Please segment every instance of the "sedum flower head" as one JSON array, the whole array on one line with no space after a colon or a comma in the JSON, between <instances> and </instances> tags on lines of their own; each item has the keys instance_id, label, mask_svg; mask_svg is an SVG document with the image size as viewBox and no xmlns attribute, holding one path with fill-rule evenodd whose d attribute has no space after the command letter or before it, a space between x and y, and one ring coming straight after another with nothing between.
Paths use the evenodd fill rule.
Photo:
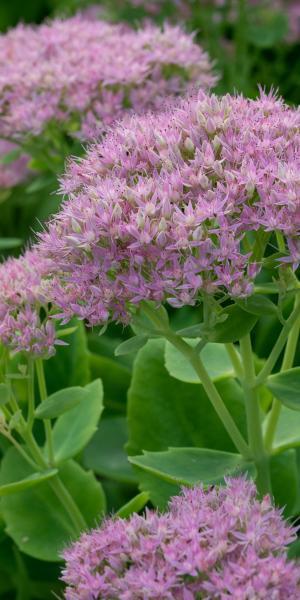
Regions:
<instances>
[{"instance_id":1,"label":"sedum flower head","mask_svg":"<svg viewBox=\"0 0 300 600\"><path fill-rule=\"evenodd\" d=\"M59 122L68 133L76 132L85 139L93 138L113 121L129 110L140 112L161 107L166 95L175 96L184 91L191 85L197 85L206 89L214 84L216 79L212 72L212 66L206 53L179 27L166 26L163 30L151 25L137 31L124 26L97 21L92 22L80 15L64 21L56 20L36 27L20 25L0 37L0 135L15 138L38 135L48 126L49 136L53 135L53 122Z\"/></svg>"},{"instance_id":2,"label":"sedum flower head","mask_svg":"<svg viewBox=\"0 0 300 600\"><path fill-rule=\"evenodd\" d=\"M18 352L24 351L38 357L48 358L55 353L55 344L65 344L56 338L54 322L48 316L47 300L43 288L42 278L49 269L49 260L41 258L35 250L29 250L19 258L10 258L0 266L0 342L10 350Z\"/></svg>"},{"instance_id":3,"label":"sedum flower head","mask_svg":"<svg viewBox=\"0 0 300 600\"><path fill-rule=\"evenodd\" d=\"M257 501L255 485L242 478L228 480L225 487L183 489L181 495L173 498L166 513L160 514L148 510L144 516L133 515L128 521L117 518L108 518L100 528L82 535L79 541L63 552L66 563L62 578L67 585L65 594L66 600L156 600L191 600L200 598L204 600L295 600L300 597L300 569L295 563L287 561L286 547L295 537L295 530L283 521L280 511L273 507L268 496Z\"/></svg>"},{"instance_id":4,"label":"sedum flower head","mask_svg":"<svg viewBox=\"0 0 300 600\"><path fill-rule=\"evenodd\" d=\"M251 295L254 279L261 266L261 261L244 245L246 232L251 232L251 238L277 230L285 236L287 257L296 267L300 259L299 233L300 229L299 179L300 111L289 108L273 96L262 93L258 99L252 100L228 95L220 98L200 92L198 96L189 99L161 114L127 118L113 129L102 143L92 146L84 159L71 162L62 184L62 191L68 197L61 211L50 224L48 233L42 236L41 249L44 255L53 257L56 271L51 288L51 295L66 320L73 313L95 325L111 319L128 320L131 307L144 300L153 301L158 305L166 301L176 307L195 304L203 294L223 293L233 298Z\"/></svg>"}]
</instances>

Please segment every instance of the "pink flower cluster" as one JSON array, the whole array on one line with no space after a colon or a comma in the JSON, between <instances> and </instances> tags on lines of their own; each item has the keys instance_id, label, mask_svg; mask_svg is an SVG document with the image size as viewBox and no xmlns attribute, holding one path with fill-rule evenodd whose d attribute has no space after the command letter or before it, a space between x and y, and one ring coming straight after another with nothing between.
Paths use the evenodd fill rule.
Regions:
<instances>
[{"instance_id":1,"label":"pink flower cluster","mask_svg":"<svg viewBox=\"0 0 300 600\"><path fill-rule=\"evenodd\" d=\"M166 26L163 30L151 25L136 31L122 25L116 25L98 21L92 22L79 15L66 21L56 20L36 27L20 25L0 37L0 135L14 139L22 139L38 135L53 122L59 122L67 133L80 135L84 139L94 138L113 121L129 110L136 112L160 108L165 101L166 95L175 96L185 91L192 84L206 89L214 85L216 79L212 72L212 66L206 53L185 33L178 27Z\"/></svg>"},{"instance_id":2,"label":"pink flower cluster","mask_svg":"<svg viewBox=\"0 0 300 600\"><path fill-rule=\"evenodd\" d=\"M295 563L287 561L285 548L295 537L295 531L283 521L280 511L273 507L268 497L257 501L255 485L244 479L230 479L224 487L184 489L181 495L172 499L167 512L163 514L147 511L145 516L134 515L128 521L115 518L107 519L101 528L82 535L80 540L63 553L67 563L63 573L63 579L67 585L65 596L67 600L94 600L98 599L139 600L192 600L198 598L205 600L295 600L300 597L300 569Z\"/></svg>"},{"instance_id":3,"label":"pink flower cluster","mask_svg":"<svg viewBox=\"0 0 300 600\"><path fill-rule=\"evenodd\" d=\"M207 294L225 293L235 298L251 295L254 279L262 264L244 244L247 231L258 240L262 233L280 232L288 239L290 259L296 266L300 259L300 181L299 177L300 155L300 110L293 110L274 97L263 93L256 101L226 95L220 98L200 92L198 96L187 99L179 106L160 114L127 118L111 131L104 141L91 147L85 158L70 163L69 170L62 183L62 191L69 197L42 237L39 251L53 259L56 273L52 280L50 295L66 320L74 313L92 324L102 323L110 319L128 322L131 306L148 299L159 304L165 301L176 307L196 304L203 291Z\"/></svg>"},{"instance_id":4,"label":"pink flower cluster","mask_svg":"<svg viewBox=\"0 0 300 600\"><path fill-rule=\"evenodd\" d=\"M21 183L28 178L30 172L27 166L29 158L27 155L23 154L11 162L7 164L0 163L0 188L4 188L4 189L13 187ZM10 153L18 148L15 144L5 140L0 140L0 160Z\"/></svg>"},{"instance_id":5,"label":"pink flower cluster","mask_svg":"<svg viewBox=\"0 0 300 600\"><path fill-rule=\"evenodd\" d=\"M47 300L43 292L42 277L49 272L49 261L41 258L38 252L34 250L29 250L20 259L10 258L0 266L0 341L12 351L24 351L39 357L47 358L54 354L56 345L65 343L56 339L54 322L48 316Z\"/></svg>"}]
</instances>

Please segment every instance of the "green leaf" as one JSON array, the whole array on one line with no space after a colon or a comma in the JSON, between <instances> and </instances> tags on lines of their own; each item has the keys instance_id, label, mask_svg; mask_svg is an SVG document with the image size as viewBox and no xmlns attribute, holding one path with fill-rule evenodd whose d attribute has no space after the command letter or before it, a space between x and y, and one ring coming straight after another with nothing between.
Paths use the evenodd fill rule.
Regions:
<instances>
[{"instance_id":1,"label":"green leaf","mask_svg":"<svg viewBox=\"0 0 300 600\"><path fill-rule=\"evenodd\" d=\"M73 386L84 386L91 381L90 364L90 358L87 343L87 336L85 330L84 324L80 321L74 318L69 323L70 327L76 327L75 331L68 336L68 346L57 347L55 356L46 361L44 361L48 393L49 395L61 389Z\"/></svg>"},{"instance_id":2,"label":"green leaf","mask_svg":"<svg viewBox=\"0 0 300 600\"><path fill-rule=\"evenodd\" d=\"M33 487L51 478L58 473L58 469L50 469L40 473L34 473L23 479L22 480L0 486L0 497L20 492Z\"/></svg>"},{"instance_id":3,"label":"green leaf","mask_svg":"<svg viewBox=\"0 0 300 600\"><path fill-rule=\"evenodd\" d=\"M90 367L92 380L96 378L101 378L104 389L104 402L106 410L108 410L119 413L125 413L126 409L127 391L129 387L131 378L130 370L115 360L108 357L90 353Z\"/></svg>"},{"instance_id":4,"label":"green leaf","mask_svg":"<svg viewBox=\"0 0 300 600\"><path fill-rule=\"evenodd\" d=\"M22 150L21 148L16 148L12 150L4 155L0 157L0 164L5 165L9 164L13 162L21 156Z\"/></svg>"},{"instance_id":5,"label":"green leaf","mask_svg":"<svg viewBox=\"0 0 300 600\"><path fill-rule=\"evenodd\" d=\"M108 417L101 421L99 428L85 449L83 457L83 464L88 469L92 469L96 474L122 482L132 484L137 483L137 479L132 467L129 462L124 447L128 439L127 424L125 417Z\"/></svg>"},{"instance_id":6,"label":"green leaf","mask_svg":"<svg viewBox=\"0 0 300 600\"><path fill-rule=\"evenodd\" d=\"M284 507L284 513L286 517L290 517L299 513L300 490L296 454L295 449L290 449L282 453L271 457L270 461L271 477L272 488L275 504L280 507Z\"/></svg>"},{"instance_id":7,"label":"green leaf","mask_svg":"<svg viewBox=\"0 0 300 600\"><path fill-rule=\"evenodd\" d=\"M266 296L258 294L255 294L243 300L239 300L238 303L241 307L245 311L258 316L264 315L268 315L273 314L278 315L278 309L276 305Z\"/></svg>"},{"instance_id":8,"label":"green leaf","mask_svg":"<svg viewBox=\"0 0 300 600\"><path fill-rule=\"evenodd\" d=\"M116 515L121 518L128 518L131 514L140 512L148 501L149 499L149 493L145 492L141 492L141 493L137 495L124 505L117 511Z\"/></svg>"},{"instance_id":9,"label":"green leaf","mask_svg":"<svg viewBox=\"0 0 300 600\"><path fill-rule=\"evenodd\" d=\"M228 343L237 341L243 337L252 330L258 319L256 315L251 314L240 308L236 303L227 307L220 313L220 317L228 316L225 320L215 325L213 329L212 328L207 336L210 342Z\"/></svg>"},{"instance_id":10,"label":"green leaf","mask_svg":"<svg viewBox=\"0 0 300 600\"><path fill-rule=\"evenodd\" d=\"M180 493L181 487L179 484L171 483L168 482L147 471L144 470L137 467L133 467L136 472L139 480L139 489L149 494L150 499L152 504L160 510L164 511L167 507L169 501L171 497Z\"/></svg>"},{"instance_id":11,"label":"green leaf","mask_svg":"<svg viewBox=\"0 0 300 600\"><path fill-rule=\"evenodd\" d=\"M0 406L3 406L9 401L10 397L10 389L8 385L4 383L0 383Z\"/></svg>"},{"instance_id":12,"label":"green leaf","mask_svg":"<svg viewBox=\"0 0 300 600\"><path fill-rule=\"evenodd\" d=\"M22 239L18 238L0 238L0 250L4 250L14 248L19 246L23 243Z\"/></svg>"},{"instance_id":13,"label":"green leaf","mask_svg":"<svg viewBox=\"0 0 300 600\"><path fill-rule=\"evenodd\" d=\"M224 345L218 344L208 343L201 352L201 359L211 379L215 381L222 378L233 376L233 370L232 365ZM166 341L165 360L165 364L168 371L173 377L187 383L201 384L201 383L197 374L190 363L184 355L180 352L170 343ZM191 346L195 347L199 341L197 338L193 340L186 339L185 341Z\"/></svg>"},{"instance_id":14,"label":"green leaf","mask_svg":"<svg viewBox=\"0 0 300 600\"><path fill-rule=\"evenodd\" d=\"M139 308L136 313L132 315L131 324L130 324L132 329L137 336L156 337L162 337L162 332L158 330L156 326L143 311L143 306L140 310ZM155 303L147 302L155 312L156 316L160 318L163 327L169 326L169 318L167 310L162 306L158 308L153 304Z\"/></svg>"},{"instance_id":15,"label":"green leaf","mask_svg":"<svg viewBox=\"0 0 300 600\"><path fill-rule=\"evenodd\" d=\"M99 379L89 384L85 388L87 394L78 405L58 418L53 428L53 442L55 461L58 464L75 456L82 451L96 431L98 422L103 410L103 389L101 381Z\"/></svg>"},{"instance_id":16,"label":"green leaf","mask_svg":"<svg viewBox=\"0 0 300 600\"><path fill-rule=\"evenodd\" d=\"M78 326L74 326L74 327L63 328L56 331L56 337L60 338L69 336L70 335L76 331Z\"/></svg>"},{"instance_id":17,"label":"green leaf","mask_svg":"<svg viewBox=\"0 0 300 600\"><path fill-rule=\"evenodd\" d=\"M107 513L111 514L116 512L120 508L131 500L134 494L138 493L138 489L137 486L133 487L130 483L130 485L118 482L115 480L105 478L101 481L105 494L107 502Z\"/></svg>"},{"instance_id":18,"label":"green leaf","mask_svg":"<svg viewBox=\"0 0 300 600\"><path fill-rule=\"evenodd\" d=\"M230 451L235 451L234 446L209 400L202 385L187 384L170 376L164 365L164 355L165 343L163 339L149 340L146 345L140 350L135 360L132 380L128 395L128 425L129 437L128 450L130 454L139 454L143 450L164 450L170 446L191 446L206 447ZM243 392L236 380L227 378L216 382L216 386L232 416L243 435L247 436L244 406L244 397Z\"/></svg>"},{"instance_id":19,"label":"green leaf","mask_svg":"<svg viewBox=\"0 0 300 600\"><path fill-rule=\"evenodd\" d=\"M300 366L286 371L280 372L273 375L269 376L265 384L266 386L278 400L280 400L284 405L293 410L300 410Z\"/></svg>"},{"instance_id":20,"label":"green leaf","mask_svg":"<svg viewBox=\"0 0 300 600\"><path fill-rule=\"evenodd\" d=\"M273 453L279 453L289 448L300 446L300 413L283 406L281 410L274 441L273 448Z\"/></svg>"},{"instance_id":21,"label":"green leaf","mask_svg":"<svg viewBox=\"0 0 300 600\"><path fill-rule=\"evenodd\" d=\"M5 521L7 534L13 539L21 551L41 560L50 561L59 561L62 549L74 539L73 530L68 512L61 504L51 487L51 479L25 491L0 499L0 509ZM86 520L88 527L94 526L105 510L105 499L102 488L91 473L86 473L75 461L69 461L59 470L59 475ZM30 467L13 447L6 454L2 462L0 474L0 484L5 485L32 475Z\"/></svg>"},{"instance_id":22,"label":"green leaf","mask_svg":"<svg viewBox=\"0 0 300 600\"><path fill-rule=\"evenodd\" d=\"M200 323L178 330L176 333L181 336L188 338L200 338L203 332L204 328L204 323Z\"/></svg>"},{"instance_id":23,"label":"green leaf","mask_svg":"<svg viewBox=\"0 0 300 600\"><path fill-rule=\"evenodd\" d=\"M144 346L147 341L147 336L143 335L137 335L121 343L115 350L115 356L119 356L128 354L133 352L137 352L140 348Z\"/></svg>"},{"instance_id":24,"label":"green leaf","mask_svg":"<svg viewBox=\"0 0 300 600\"><path fill-rule=\"evenodd\" d=\"M254 291L258 294L262 294L260 293L273 295L275 294L277 295L279 291L279 287L278 283L274 282L263 282L261 283L257 283L254 287Z\"/></svg>"},{"instance_id":25,"label":"green leaf","mask_svg":"<svg viewBox=\"0 0 300 600\"><path fill-rule=\"evenodd\" d=\"M78 405L82 401L88 401L88 390L85 388L77 386L63 389L51 395L36 408L35 412L35 416L40 419L51 419L56 418Z\"/></svg>"},{"instance_id":26,"label":"green leaf","mask_svg":"<svg viewBox=\"0 0 300 600\"><path fill-rule=\"evenodd\" d=\"M247 462L238 454L231 453L202 448L171 448L164 452L144 452L143 456L135 456L129 458L130 462L134 465L149 472L170 483L184 485L194 485L200 483L208 485L216 483L223 482L224 476L235 475L247 472L252 475L255 471L253 463Z\"/></svg>"}]
</instances>

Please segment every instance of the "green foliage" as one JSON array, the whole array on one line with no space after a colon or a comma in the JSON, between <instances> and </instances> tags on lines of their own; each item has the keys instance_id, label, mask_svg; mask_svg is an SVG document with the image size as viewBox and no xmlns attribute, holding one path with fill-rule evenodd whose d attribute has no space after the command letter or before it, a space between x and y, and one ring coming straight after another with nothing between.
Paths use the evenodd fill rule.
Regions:
<instances>
[{"instance_id":1,"label":"green foliage","mask_svg":"<svg viewBox=\"0 0 300 600\"><path fill-rule=\"evenodd\" d=\"M91 469L98 475L113 479L114 480L129 484L134 484L138 481L128 460L124 447L128 438L127 425L125 417L105 417L101 422L99 428L90 441L85 450L83 456L83 464L87 469Z\"/></svg>"},{"instance_id":2,"label":"green foliage","mask_svg":"<svg viewBox=\"0 0 300 600\"><path fill-rule=\"evenodd\" d=\"M208 334L208 338L211 342L226 343L235 342L250 332L253 328L257 320L257 316L249 313L242 309L236 304L225 307L220 316L224 318L224 320L216 324Z\"/></svg>"},{"instance_id":3,"label":"green foliage","mask_svg":"<svg viewBox=\"0 0 300 600\"><path fill-rule=\"evenodd\" d=\"M225 348L222 344L207 343L201 352L201 359L210 377L213 381L217 381L221 379L233 376L233 370L232 365ZM173 346L167 341L165 352L165 365L170 375L183 382L199 384L201 383L197 375L189 361ZM200 340L196 338L195 340L184 340L193 347L197 346Z\"/></svg>"},{"instance_id":4,"label":"green foliage","mask_svg":"<svg viewBox=\"0 0 300 600\"><path fill-rule=\"evenodd\" d=\"M234 452L235 448L213 408L202 386L185 383L170 376L164 365L164 358L165 342L159 339L149 341L139 352L135 361L132 380L128 395L128 421L129 435L128 450L129 454L137 454L144 450L164 450L171 446L198 446ZM246 434L246 426L243 401L243 394L240 387L234 379L225 379L215 384L240 429Z\"/></svg>"},{"instance_id":5,"label":"green foliage","mask_svg":"<svg viewBox=\"0 0 300 600\"><path fill-rule=\"evenodd\" d=\"M0 406L6 405L9 400L10 394L9 386L8 385L4 383L0 383Z\"/></svg>"},{"instance_id":6,"label":"green foliage","mask_svg":"<svg viewBox=\"0 0 300 600\"><path fill-rule=\"evenodd\" d=\"M75 407L81 402L85 400L88 401L89 394L88 389L77 386L65 388L51 395L39 405L35 411L35 416L40 419L54 419Z\"/></svg>"},{"instance_id":7,"label":"green foliage","mask_svg":"<svg viewBox=\"0 0 300 600\"><path fill-rule=\"evenodd\" d=\"M229 476L237 475L243 473L255 474L255 469L253 463L243 461L242 457L237 454L219 451L203 448L171 448L163 452L146 452L141 456L130 457L130 462L137 467L146 471L169 483L189 486L201 483L208 485L219 483L223 481L224 475Z\"/></svg>"},{"instance_id":8,"label":"green foliage","mask_svg":"<svg viewBox=\"0 0 300 600\"><path fill-rule=\"evenodd\" d=\"M123 342L116 348L115 353L116 356L120 356L124 355L129 354L132 352L136 352L138 350L142 347L143 347L147 340L147 337L144 335L137 335Z\"/></svg>"},{"instance_id":9,"label":"green foliage","mask_svg":"<svg viewBox=\"0 0 300 600\"><path fill-rule=\"evenodd\" d=\"M292 369L269 376L266 385L271 392L287 407L293 410L300 410L300 366Z\"/></svg>"},{"instance_id":10,"label":"green foliage","mask_svg":"<svg viewBox=\"0 0 300 600\"><path fill-rule=\"evenodd\" d=\"M277 453L281 452L287 449L300 446L300 413L283 406L281 410L273 446L273 451Z\"/></svg>"},{"instance_id":11,"label":"green foliage","mask_svg":"<svg viewBox=\"0 0 300 600\"><path fill-rule=\"evenodd\" d=\"M90 360L91 380L100 377L102 381L104 389L104 402L106 410L115 413L125 413L126 409L126 403L127 393L130 383L131 373L128 367L126 367L115 360L111 358L94 353L90 353Z\"/></svg>"},{"instance_id":12,"label":"green foliage","mask_svg":"<svg viewBox=\"0 0 300 600\"><path fill-rule=\"evenodd\" d=\"M69 346L66 352L66 347L57 347L57 351L54 357L45 362L45 369L48 393L51 394L61 389L71 386L83 386L89 383L91 379L89 350L88 349L87 337L83 323L73 318L67 326L76 326L76 330L69 336L66 339Z\"/></svg>"},{"instance_id":13,"label":"green foliage","mask_svg":"<svg viewBox=\"0 0 300 600\"><path fill-rule=\"evenodd\" d=\"M268 315L273 314L278 316L278 309L276 305L266 296L258 294L255 294L245 299L239 301L239 305L246 311L252 314L260 316L263 315Z\"/></svg>"},{"instance_id":14,"label":"green foliage","mask_svg":"<svg viewBox=\"0 0 300 600\"><path fill-rule=\"evenodd\" d=\"M283 507L286 516L297 515L300 511L300 483L296 452L293 448L280 454L271 457L271 472L272 488L275 502L279 507Z\"/></svg>"},{"instance_id":15,"label":"green foliage","mask_svg":"<svg viewBox=\"0 0 300 600\"><path fill-rule=\"evenodd\" d=\"M133 498L127 503L123 506L117 511L117 516L122 518L126 518L128 517L133 513L139 512L142 510L149 499L149 494L146 492L141 492Z\"/></svg>"},{"instance_id":16,"label":"green foliage","mask_svg":"<svg viewBox=\"0 0 300 600\"><path fill-rule=\"evenodd\" d=\"M63 547L75 537L69 515L65 508L60 503L48 481L31 488L0 499L0 509L4 519L7 533L15 542L20 550L36 558L48 561L58 561ZM59 472L60 478L70 492L86 520L87 524L92 527L100 519L105 509L105 499L101 486L91 473L86 473L75 461L69 461L63 465ZM6 454L2 462L0 474L0 485L6 485L32 475L32 470L13 447Z\"/></svg>"},{"instance_id":17,"label":"green foliage","mask_svg":"<svg viewBox=\"0 0 300 600\"><path fill-rule=\"evenodd\" d=\"M35 473L16 482L9 483L4 485L0 486L0 497L5 496L23 491L33 487L42 483L53 477L58 473L58 469L50 469L40 473Z\"/></svg>"},{"instance_id":18,"label":"green foliage","mask_svg":"<svg viewBox=\"0 0 300 600\"><path fill-rule=\"evenodd\" d=\"M86 392L79 404L57 419L53 428L53 442L55 461L57 464L65 461L77 455L82 451L96 431L98 422L103 410L103 388L100 379L95 381L85 387Z\"/></svg>"}]
</instances>

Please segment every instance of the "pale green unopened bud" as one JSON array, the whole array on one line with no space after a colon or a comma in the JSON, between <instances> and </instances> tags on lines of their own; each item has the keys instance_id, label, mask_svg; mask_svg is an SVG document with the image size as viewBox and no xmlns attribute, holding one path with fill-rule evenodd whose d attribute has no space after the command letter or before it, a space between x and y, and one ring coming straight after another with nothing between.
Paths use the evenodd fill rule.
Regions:
<instances>
[{"instance_id":1,"label":"pale green unopened bud","mask_svg":"<svg viewBox=\"0 0 300 600\"><path fill-rule=\"evenodd\" d=\"M120 218L122 215L122 210L121 206L117 203L114 207L112 212L112 216L118 218Z\"/></svg>"},{"instance_id":2,"label":"pale green unopened bud","mask_svg":"<svg viewBox=\"0 0 300 600\"><path fill-rule=\"evenodd\" d=\"M155 204L151 202L147 202L145 205L145 214L148 216L153 216L155 214L156 210Z\"/></svg>"},{"instance_id":3,"label":"pale green unopened bud","mask_svg":"<svg viewBox=\"0 0 300 600\"><path fill-rule=\"evenodd\" d=\"M136 218L136 221L137 225L140 229L144 228L145 223L145 219L143 215L142 214L138 214Z\"/></svg>"},{"instance_id":4,"label":"pale green unopened bud","mask_svg":"<svg viewBox=\"0 0 300 600\"><path fill-rule=\"evenodd\" d=\"M189 152L194 152L195 148L193 141L192 142L191 138L187 137L185 140L184 144L184 148Z\"/></svg>"},{"instance_id":5,"label":"pale green unopened bud","mask_svg":"<svg viewBox=\"0 0 300 600\"><path fill-rule=\"evenodd\" d=\"M249 181L246 185L245 187L248 195L251 198L253 195L255 188L255 186L253 182Z\"/></svg>"},{"instance_id":6,"label":"pale green unopened bud","mask_svg":"<svg viewBox=\"0 0 300 600\"><path fill-rule=\"evenodd\" d=\"M218 135L215 135L212 141L213 146L216 151L220 148L222 144L220 139Z\"/></svg>"},{"instance_id":7,"label":"pale green unopened bud","mask_svg":"<svg viewBox=\"0 0 300 600\"><path fill-rule=\"evenodd\" d=\"M201 174L198 180L198 182L202 188L203 189L208 189L210 183L208 178L205 174Z\"/></svg>"},{"instance_id":8,"label":"pale green unopened bud","mask_svg":"<svg viewBox=\"0 0 300 600\"><path fill-rule=\"evenodd\" d=\"M166 230L167 228L167 222L165 218L163 216L160 220L158 227L158 230L161 232Z\"/></svg>"},{"instance_id":9,"label":"pale green unopened bud","mask_svg":"<svg viewBox=\"0 0 300 600\"><path fill-rule=\"evenodd\" d=\"M72 216L71 223L71 224L73 232L78 233L82 232L81 231L81 227L77 220L73 217Z\"/></svg>"},{"instance_id":10,"label":"pale green unopened bud","mask_svg":"<svg viewBox=\"0 0 300 600\"><path fill-rule=\"evenodd\" d=\"M163 164L165 168L168 172L172 172L173 168L173 163L171 162L172 161L168 159L164 161Z\"/></svg>"}]
</instances>

